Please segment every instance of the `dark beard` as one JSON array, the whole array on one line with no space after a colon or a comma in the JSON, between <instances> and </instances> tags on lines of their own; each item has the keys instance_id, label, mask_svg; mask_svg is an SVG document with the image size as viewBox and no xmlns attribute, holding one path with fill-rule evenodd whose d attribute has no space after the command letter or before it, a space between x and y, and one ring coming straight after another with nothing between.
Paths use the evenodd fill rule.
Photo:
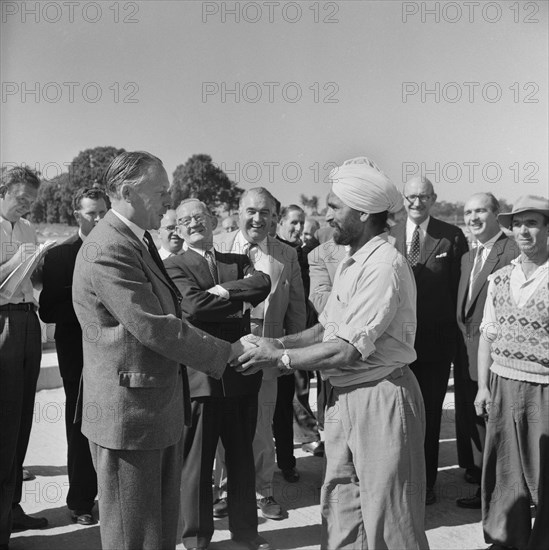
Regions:
<instances>
[{"instance_id":1,"label":"dark beard","mask_svg":"<svg viewBox=\"0 0 549 550\"><path fill-rule=\"evenodd\" d=\"M336 244L341 245L347 245L351 243L352 237L351 233L342 229L338 227L336 227L333 235L333 239Z\"/></svg>"}]
</instances>

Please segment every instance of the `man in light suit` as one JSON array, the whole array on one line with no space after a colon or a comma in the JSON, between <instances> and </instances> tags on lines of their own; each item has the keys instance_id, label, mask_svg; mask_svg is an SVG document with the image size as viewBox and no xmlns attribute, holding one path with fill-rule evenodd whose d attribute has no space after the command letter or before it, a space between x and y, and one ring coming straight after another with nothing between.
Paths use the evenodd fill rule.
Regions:
<instances>
[{"instance_id":1,"label":"man in light suit","mask_svg":"<svg viewBox=\"0 0 549 550\"><path fill-rule=\"evenodd\" d=\"M480 477L485 435L485 422L483 417L476 415L474 402L478 389L478 376L477 359L480 335L480 329L488 287L488 275L509 264L520 253L514 240L507 237L501 229L497 219L500 210L498 200L490 193L476 193L467 200L464 207L464 222L477 243L477 247L462 256L461 263L461 274L457 298L457 320L460 331L460 340L454 370L456 438L459 464L468 474L468 479L475 481L473 476L476 471ZM475 496L457 499L457 505L465 508L481 508L480 486Z\"/></svg>"},{"instance_id":2,"label":"man in light suit","mask_svg":"<svg viewBox=\"0 0 549 550\"><path fill-rule=\"evenodd\" d=\"M239 209L239 231L218 235L215 244L217 250L226 253L243 253L248 254L255 268L268 274L271 279L271 291L265 302L251 312L252 334L274 338L295 333L305 329L306 321L304 290L296 251L291 247L268 235L276 208L275 199L269 191L261 187L248 190L241 197ZM268 519L281 519L285 516L280 506L273 497L273 479L275 468L275 451L273 439L272 424L277 395L277 373L264 373L258 400L259 406L258 420L254 442L257 506Z\"/></svg>"},{"instance_id":3,"label":"man in light suit","mask_svg":"<svg viewBox=\"0 0 549 550\"><path fill-rule=\"evenodd\" d=\"M79 227L79 231L62 243L46 253L43 270L43 287L39 301L40 305L39 314L44 323L55 323L55 340L60 372L66 397L65 416L67 443L67 466L69 481L69 490L67 496L67 504L74 522L84 525L90 525L96 522L92 515L92 510L97 492L97 478L90 454L89 441L81 434L81 423L74 421L81 375L83 366L82 332L75 313L72 300L72 287L73 275L76 259L83 242L95 226L105 215L107 211L106 195L98 188L85 188L78 191L73 200L74 215Z\"/></svg>"},{"instance_id":4,"label":"man in light suit","mask_svg":"<svg viewBox=\"0 0 549 550\"><path fill-rule=\"evenodd\" d=\"M192 424L183 431L183 457L181 499L182 538L186 548L198 550L207 548L214 531L212 511L213 502L211 485L213 464L217 445L220 438L223 443L228 471L228 503L229 529L233 540L241 541L253 550L268 550L269 544L258 535L253 449L252 445L257 421L257 397L261 381L261 374L247 378L229 367L220 381L192 368L188 370L191 400ZM187 244L186 252L164 260L167 271L184 298L181 303L183 315L195 326L223 340L234 342L251 331L249 308L244 308L245 302L255 307L266 298L270 291L270 279L266 274L254 270L247 255L225 254L213 251L213 230L217 224L217 219L202 202L196 199L187 199L177 208L177 231Z\"/></svg>"},{"instance_id":5,"label":"man in light suit","mask_svg":"<svg viewBox=\"0 0 549 550\"><path fill-rule=\"evenodd\" d=\"M391 235L395 237L395 246L408 260L413 269L417 288L417 330L415 338L416 361L410 366L418 380L425 403L426 419L425 449L426 471L426 504L437 502L434 490L438 467L439 440L443 401L447 388L451 365L455 356L458 330L455 316L461 257L468 249L468 244L462 231L457 227L432 217L428 214L437 199L432 183L426 178L417 177L408 181L404 186L405 207L407 211L407 220L391 228Z\"/></svg>"},{"instance_id":6,"label":"man in light suit","mask_svg":"<svg viewBox=\"0 0 549 550\"><path fill-rule=\"evenodd\" d=\"M115 158L106 171L105 182L113 207L90 234L81 248L76 263L73 282L73 299L75 311L83 332L83 365L82 433L89 439L91 452L98 479L102 548L157 550L175 548L178 516L181 467L181 439L183 424L190 419L189 385L185 365L219 379L232 358L231 344L213 337L181 320L180 294L167 275L148 229L157 229L169 203L168 177L160 159L146 152L125 152Z\"/></svg>"}]
</instances>

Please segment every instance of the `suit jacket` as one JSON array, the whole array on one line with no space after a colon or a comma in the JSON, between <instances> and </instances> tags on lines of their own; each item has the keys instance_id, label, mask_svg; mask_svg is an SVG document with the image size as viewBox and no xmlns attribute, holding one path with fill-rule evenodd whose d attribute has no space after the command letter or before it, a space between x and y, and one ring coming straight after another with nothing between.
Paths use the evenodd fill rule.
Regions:
<instances>
[{"instance_id":1,"label":"suit jacket","mask_svg":"<svg viewBox=\"0 0 549 550\"><path fill-rule=\"evenodd\" d=\"M455 226L431 217L427 227L424 243L422 244L419 262L413 270L417 288L417 328L415 347L419 361L442 362L450 361L454 358L457 340L457 325L455 315L457 300L457 291L459 282L461 257L468 249L468 243L462 231ZM406 220L391 228L391 234L395 239L395 246L406 258Z\"/></svg>"},{"instance_id":2,"label":"suit jacket","mask_svg":"<svg viewBox=\"0 0 549 550\"><path fill-rule=\"evenodd\" d=\"M266 244L270 263L271 291L265 302L265 312L263 332L264 337L276 338L285 335L299 332L305 329L306 321L305 299L302 279L296 251L291 247L268 235ZM214 245L220 252L227 252L231 251L238 230L231 233L222 233L214 236Z\"/></svg>"},{"instance_id":3,"label":"suit jacket","mask_svg":"<svg viewBox=\"0 0 549 550\"><path fill-rule=\"evenodd\" d=\"M74 268L78 252L82 244L79 234L75 234L62 243L51 249L45 255L43 270L43 287L39 299L39 315L44 323L55 323L55 337L60 373L63 378L69 380L80 380L83 365L82 334L80 326L74 310L72 299L72 285Z\"/></svg>"},{"instance_id":4,"label":"suit jacket","mask_svg":"<svg viewBox=\"0 0 549 550\"><path fill-rule=\"evenodd\" d=\"M180 317L179 304L170 284L141 240L110 210L92 231L79 251L74 272L73 289L74 308L83 332L84 367L83 372L82 433L96 444L110 449L141 450L161 449L176 444L181 436L185 415L191 411L187 375L181 363L217 378L221 377L230 354L230 345L192 326Z\"/></svg>"},{"instance_id":5,"label":"suit jacket","mask_svg":"<svg viewBox=\"0 0 549 550\"><path fill-rule=\"evenodd\" d=\"M323 309L331 292L336 272L339 265L347 253L345 246L336 244L332 238L311 251L308 255L308 259L310 275L310 291L309 298L319 315Z\"/></svg>"},{"instance_id":6,"label":"suit jacket","mask_svg":"<svg viewBox=\"0 0 549 550\"><path fill-rule=\"evenodd\" d=\"M192 324L214 336L232 343L250 332L249 310L242 316L243 302L249 302L255 307L269 295L271 285L269 276L259 271L255 271L247 256L238 254L226 254L215 252L216 261L220 285L229 291L230 297L226 299L207 292L215 284L204 256L190 249L181 254L167 258L164 262L168 273L180 291L183 298L181 304L183 316ZM261 382L261 373L246 377L232 368L227 368L219 381L199 371L188 369L191 397L248 395L258 392Z\"/></svg>"},{"instance_id":7,"label":"suit jacket","mask_svg":"<svg viewBox=\"0 0 549 550\"><path fill-rule=\"evenodd\" d=\"M461 259L461 274L457 298L457 322L462 334L466 349L465 364L468 364L468 371L471 379L477 381L478 377L477 357L480 334L479 328L482 320L488 287L488 276L492 273L509 264L520 252L514 240L502 233L493 246L482 268L477 277L473 286L470 300L468 300L468 292L470 275L473 267L476 251L472 250L464 254Z\"/></svg>"}]
</instances>

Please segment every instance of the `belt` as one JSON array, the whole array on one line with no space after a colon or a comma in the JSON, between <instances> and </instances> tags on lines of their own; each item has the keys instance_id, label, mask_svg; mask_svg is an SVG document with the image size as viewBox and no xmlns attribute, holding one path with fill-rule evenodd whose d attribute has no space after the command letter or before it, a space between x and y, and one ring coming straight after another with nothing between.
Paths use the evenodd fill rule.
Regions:
<instances>
[{"instance_id":1,"label":"belt","mask_svg":"<svg viewBox=\"0 0 549 550\"><path fill-rule=\"evenodd\" d=\"M0 311L25 311L29 312L32 311L36 311L36 306L32 303L20 303L16 304L6 304L0 306Z\"/></svg>"},{"instance_id":2,"label":"belt","mask_svg":"<svg viewBox=\"0 0 549 550\"><path fill-rule=\"evenodd\" d=\"M401 377L405 375L408 371L408 365L404 365L406 366L396 368L387 375L383 377L378 379L349 386L332 386L337 394L343 393L347 393L354 390L358 388L375 386L381 382L387 380L396 379Z\"/></svg>"}]
</instances>

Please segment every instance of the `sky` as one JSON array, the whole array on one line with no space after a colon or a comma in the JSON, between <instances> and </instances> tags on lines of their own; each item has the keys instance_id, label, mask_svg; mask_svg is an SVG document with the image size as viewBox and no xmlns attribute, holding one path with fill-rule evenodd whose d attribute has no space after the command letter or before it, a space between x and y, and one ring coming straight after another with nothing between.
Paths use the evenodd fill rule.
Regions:
<instances>
[{"instance_id":1,"label":"sky","mask_svg":"<svg viewBox=\"0 0 549 550\"><path fill-rule=\"evenodd\" d=\"M414 175L426 175L434 184L439 200L464 201L475 191L489 191L511 202L524 193L548 196L548 2L416 2L356 0L348 1L252 2L196 1L2 1L1 49L0 160L4 167L23 163L39 169L48 179L59 174L81 150L106 145L153 152L163 160L169 174L193 154L206 153L243 189L264 185L284 204L298 202L301 194L325 197L329 189L329 170L346 159L364 155L374 159L399 187Z\"/></svg>"}]
</instances>

